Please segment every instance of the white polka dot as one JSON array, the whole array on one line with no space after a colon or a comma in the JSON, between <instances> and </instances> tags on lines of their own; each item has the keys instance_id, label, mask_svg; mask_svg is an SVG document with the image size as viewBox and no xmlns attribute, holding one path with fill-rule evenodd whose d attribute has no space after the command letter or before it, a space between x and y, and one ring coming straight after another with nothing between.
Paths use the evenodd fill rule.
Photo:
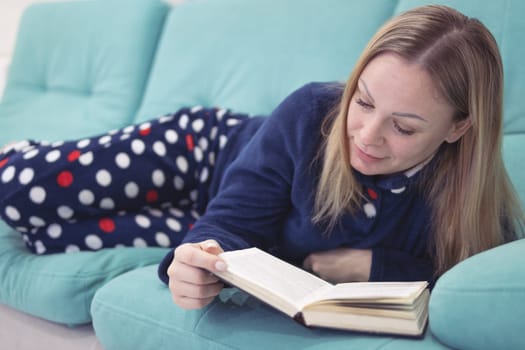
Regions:
<instances>
[{"instance_id":1,"label":"white polka dot","mask_svg":"<svg viewBox=\"0 0 525 350\"><path fill-rule=\"evenodd\" d=\"M179 221L173 218L168 218L166 221L167 226L172 230L176 232L180 232L182 228L182 227Z\"/></svg>"},{"instance_id":2,"label":"white polka dot","mask_svg":"<svg viewBox=\"0 0 525 350\"><path fill-rule=\"evenodd\" d=\"M203 120L201 119L197 119L192 122L192 126L193 130L197 133L201 132L204 126L205 125Z\"/></svg>"},{"instance_id":3,"label":"white polka dot","mask_svg":"<svg viewBox=\"0 0 525 350\"><path fill-rule=\"evenodd\" d=\"M157 232L155 235L155 240L159 246L164 247L169 247L171 243L169 236L162 232Z\"/></svg>"},{"instance_id":4,"label":"white polka dot","mask_svg":"<svg viewBox=\"0 0 525 350\"><path fill-rule=\"evenodd\" d=\"M160 187L164 185L165 181L165 176L162 170L158 169L152 172L152 181L155 186Z\"/></svg>"},{"instance_id":5,"label":"white polka dot","mask_svg":"<svg viewBox=\"0 0 525 350\"><path fill-rule=\"evenodd\" d=\"M180 218L184 217L184 213L179 209L175 208L170 208L169 210L171 214L175 216Z\"/></svg>"},{"instance_id":6,"label":"white polka dot","mask_svg":"<svg viewBox=\"0 0 525 350\"><path fill-rule=\"evenodd\" d=\"M15 227L16 231L21 232L28 232L28 229L25 227L16 227L16 229Z\"/></svg>"},{"instance_id":7,"label":"white polka dot","mask_svg":"<svg viewBox=\"0 0 525 350\"><path fill-rule=\"evenodd\" d=\"M212 164L212 167L215 163L215 154L214 152L210 152L209 155L209 159L208 159L211 166Z\"/></svg>"},{"instance_id":8,"label":"white polka dot","mask_svg":"<svg viewBox=\"0 0 525 350\"><path fill-rule=\"evenodd\" d=\"M42 227L46 225L46 222L41 218L36 216L32 216L29 218L29 222L32 226L37 227Z\"/></svg>"},{"instance_id":9,"label":"white polka dot","mask_svg":"<svg viewBox=\"0 0 525 350\"><path fill-rule=\"evenodd\" d=\"M204 167L201 172L200 177L200 181L201 183L205 183L207 180L209 176L209 172L207 167Z\"/></svg>"},{"instance_id":10,"label":"white polka dot","mask_svg":"<svg viewBox=\"0 0 525 350\"><path fill-rule=\"evenodd\" d=\"M2 175L1 179L3 183L7 183L11 181L14 177L16 172L16 168L14 166L10 166L6 168L2 174Z\"/></svg>"},{"instance_id":11,"label":"white polka dot","mask_svg":"<svg viewBox=\"0 0 525 350\"><path fill-rule=\"evenodd\" d=\"M194 155L195 159L197 162L201 162L203 158L203 154L202 150L198 147L195 147L194 150Z\"/></svg>"},{"instance_id":12,"label":"white polka dot","mask_svg":"<svg viewBox=\"0 0 525 350\"><path fill-rule=\"evenodd\" d=\"M163 212L161 210L154 208L149 208L148 211L150 214L151 215L157 217L161 217L163 216Z\"/></svg>"},{"instance_id":13,"label":"white polka dot","mask_svg":"<svg viewBox=\"0 0 525 350\"><path fill-rule=\"evenodd\" d=\"M151 123L147 122L145 123L144 123L139 126L139 130L146 130L150 128L151 128Z\"/></svg>"},{"instance_id":14,"label":"white polka dot","mask_svg":"<svg viewBox=\"0 0 525 350\"><path fill-rule=\"evenodd\" d=\"M97 250L102 248L103 247L103 243L101 239L98 236L91 234L87 236L86 235L85 242L86 246L91 249L93 250Z\"/></svg>"},{"instance_id":15,"label":"white polka dot","mask_svg":"<svg viewBox=\"0 0 525 350\"><path fill-rule=\"evenodd\" d=\"M88 139L82 139L84 140L80 140L77 144L78 149L79 148L83 148L87 147L90 143L90 140Z\"/></svg>"},{"instance_id":16,"label":"white polka dot","mask_svg":"<svg viewBox=\"0 0 525 350\"><path fill-rule=\"evenodd\" d=\"M219 141L219 146L222 150L226 144L228 140L226 136L225 135L221 135Z\"/></svg>"},{"instance_id":17,"label":"white polka dot","mask_svg":"<svg viewBox=\"0 0 525 350\"><path fill-rule=\"evenodd\" d=\"M48 152L45 157L46 161L50 163L57 161L60 157L61 156L61 152L58 150L53 150L49 152Z\"/></svg>"},{"instance_id":18,"label":"white polka dot","mask_svg":"<svg viewBox=\"0 0 525 350\"><path fill-rule=\"evenodd\" d=\"M184 130L186 129L189 122L189 118L188 115L184 114L179 118L179 127Z\"/></svg>"},{"instance_id":19,"label":"white polka dot","mask_svg":"<svg viewBox=\"0 0 525 350\"><path fill-rule=\"evenodd\" d=\"M200 217L199 213L197 211L193 210L192 209L191 214L195 219L199 219Z\"/></svg>"},{"instance_id":20,"label":"white polka dot","mask_svg":"<svg viewBox=\"0 0 525 350\"><path fill-rule=\"evenodd\" d=\"M52 224L47 228L47 232L50 238L56 239L59 238L62 234L62 227L58 224Z\"/></svg>"},{"instance_id":21,"label":"white polka dot","mask_svg":"<svg viewBox=\"0 0 525 350\"><path fill-rule=\"evenodd\" d=\"M136 139L131 142L131 148L134 154L135 153L137 155L141 155L145 150L145 145L143 141Z\"/></svg>"},{"instance_id":22,"label":"white polka dot","mask_svg":"<svg viewBox=\"0 0 525 350\"><path fill-rule=\"evenodd\" d=\"M195 113L203 109L203 107L199 105L195 106L190 109L191 113Z\"/></svg>"},{"instance_id":23,"label":"white polka dot","mask_svg":"<svg viewBox=\"0 0 525 350\"><path fill-rule=\"evenodd\" d=\"M58 141L54 142L50 145L53 147L59 147L63 145L64 143L64 141Z\"/></svg>"},{"instance_id":24,"label":"white polka dot","mask_svg":"<svg viewBox=\"0 0 525 350\"><path fill-rule=\"evenodd\" d=\"M163 116L158 119L160 124L166 123L172 121L174 117L172 116L174 115L166 115L164 116Z\"/></svg>"},{"instance_id":25,"label":"white polka dot","mask_svg":"<svg viewBox=\"0 0 525 350\"><path fill-rule=\"evenodd\" d=\"M74 214L74 212L70 207L66 206L61 206L57 208L57 213L59 217L66 220L71 219Z\"/></svg>"},{"instance_id":26,"label":"white polka dot","mask_svg":"<svg viewBox=\"0 0 525 350\"><path fill-rule=\"evenodd\" d=\"M226 125L230 127L234 126L238 124L239 124L240 121L237 119L233 118L226 120Z\"/></svg>"},{"instance_id":27,"label":"white polka dot","mask_svg":"<svg viewBox=\"0 0 525 350\"><path fill-rule=\"evenodd\" d=\"M151 222L148 217L147 217L143 215L137 215L135 218L135 223L136 221L137 225L143 228L149 228L151 224Z\"/></svg>"},{"instance_id":28,"label":"white polka dot","mask_svg":"<svg viewBox=\"0 0 525 350\"><path fill-rule=\"evenodd\" d=\"M103 187L106 187L110 185L112 181L112 178L110 172L104 169L100 169L96 174L96 180L99 185Z\"/></svg>"},{"instance_id":29,"label":"white polka dot","mask_svg":"<svg viewBox=\"0 0 525 350\"><path fill-rule=\"evenodd\" d=\"M182 190L184 187L184 181L181 177L177 176L175 176L174 179L174 187L178 190Z\"/></svg>"},{"instance_id":30,"label":"white polka dot","mask_svg":"<svg viewBox=\"0 0 525 350\"><path fill-rule=\"evenodd\" d=\"M210 138L211 140L215 140L216 136L217 138L218 131L218 127L214 126L214 128L213 126L210 132Z\"/></svg>"},{"instance_id":31,"label":"white polka dot","mask_svg":"<svg viewBox=\"0 0 525 350\"><path fill-rule=\"evenodd\" d=\"M34 247L35 247L36 254L41 255L45 253L47 249L46 248L43 243L39 240L38 239L35 243Z\"/></svg>"},{"instance_id":32,"label":"white polka dot","mask_svg":"<svg viewBox=\"0 0 525 350\"><path fill-rule=\"evenodd\" d=\"M113 200L110 198L103 198L100 202L100 208L108 210L114 209L115 208L115 204Z\"/></svg>"},{"instance_id":33,"label":"white polka dot","mask_svg":"<svg viewBox=\"0 0 525 350\"><path fill-rule=\"evenodd\" d=\"M165 156L167 151L165 146L163 142L159 141L156 141L153 145L153 149L156 154L161 157Z\"/></svg>"},{"instance_id":34,"label":"white polka dot","mask_svg":"<svg viewBox=\"0 0 525 350\"><path fill-rule=\"evenodd\" d=\"M181 156L179 156L178 158L177 156L176 162L177 166L182 173L186 173L188 170L188 163L185 157Z\"/></svg>"},{"instance_id":35,"label":"white polka dot","mask_svg":"<svg viewBox=\"0 0 525 350\"><path fill-rule=\"evenodd\" d=\"M124 190L125 193L128 198L136 198L139 192L139 188L137 184L133 182L129 182L125 185Z\"/></svg>"},{"instance_id":36,"label":"white polka dot","mask_svg":"<svg viewBox=\"0 0 525 350\"><path fill-rule=\"evenodd\" d=\"M129 134L133 132L135 128L133 125L129 125L131 126L128 126L123 129L123 133Z\"/></svg>"},{"instance_id":37,"label":"white polka dot","mask_svg":"<svg viewBox=\"0 0 525 350\"><path fill-rule=\"evenodd\" d=\"M165 138L168 143L173 144L177 142L178 138L178 134L174 130L170 129L165 132Z\"/></svg>"},{"instance_id":38,"label":"white polka dot","mask_svg":"<svg viewBox=\"0 0 525 350\"><path fill-rule=\"evenodd\" d=\"M130 134L122 134L120 138L122 140L126 140L130 138Z\"/></svg>"},{"instance_id":39,"label":"white polka dot","mask_svg":"<svg viewBox=\"0 0 525 350\"><path fill-rule=\"evenodd\" d=\"M111 137L110 135L106 135L102 137L98 140L99 144L103 145L107 144L111 141Z\"/></svg>"},{"instance_id":40,"label":"white polka dot","mask_svg":"<svg viewBox=\"0 0 525 350\"><path fill-rule=\"evenodd\" d=\"M19 175L19 181L22 185L26 185L32 181L34 177L34 170L30 168L24 168Z\"/></svg>"},{"instance_id":41,"label":"white polka dot","mask_svg":"<svg viewBox=\"0 0 525 350\"><path fill-rule=\"evenodd\" d=\"M94 193L89 190L83 190L79 193L78 198L80 203L84 205L88 206L94 203L95 199Z\"/></svg>"},{"instance_id":42,"label":"white polka dot","mask_svg":"<svg viewBox=\"0 0 525 350\"><path fill-rule=\"evenodd\" d=\"M116 155L115 160L116 163L119 168L124 169L128 168L130 165L130 157L125 153L120 153Z\"/></svg>"},{"instance_id":43,"label":"white polka dot","mask_svg":"<svg viewBox=\"0 0 525 350\"><path fill-rule=\"evenodd\" d=\"M20 213L15 207L11 206L7 206L5 209L5 214L10 220L14 221L18 221L21 217Z\"/></svg>"},{"instance_id":44,"label":"white polka dot","mask_svg":"<svg viewBox=\"0 0 525 350\"><path fill-rule=\"evenodd\" d=\"M80 251L80 248L76 245L67 245L65 249L65 253L75 253Z\"/></svg>"},{"instance_id":45,"label":"white polka dot","mask_svg":"<svg viewBox=\"0 0 525 350\"><path fill-rule=\"evenodd\" d=\"M201 139L200 137L199 143L198 141L199 146L203 151L207 150L207 149L209 145L208 140L206 138L202 137Z\"/></svg>"},{"instance_id":46,"label":"white polka dot","mask_svg":"<svg viewBox=\"0 0 525 350\"><path fill-rule=\"evenodd\" d=\"M144 239L140 238L135 238L133 241L133 246L139 248L143 248L148 246L146 241Z\"/></svg>"},{"instance_id":47,"label":"white polka dot","mask_svg":"<svg viewBox=\"0 0 525 350\"><path fill-rule=\"evenodd\" d=\"M90 165L93 161L94 157L92 152L88 152L86 153L81 155L78 160L79 161L81 165L86 166Z\"/></svg>"},{"instance_id":48,"label":"white polka dot","mask_svg":"<svg viewBox=\"0 0 525 350\"><path fill-rule=\"evenodd\" d=\"M46 197L46 191L41 187L37 186L32 188L31 189L29 192L29 197L31 200L32 201L37 204L40 204L44 202Z\"/></svg>"},{"instance_id":49,"label":"white polka dot","mask_svg":"<svg viewBox=\"0 0 525 350\"><path fill-rule=\"evenodd\" d=\"M218 120L221 120L225 114L226 114L228 110L226 109L219 109L221 110L217 111L216 115Z\"/></svg>"},{"instance_id":50,"label":"white polka dot","mask_svg":"<svg viewBox=\"0 0 525 350\"><path fill-rule=\"evenodd\" d=\"M372 218L376 216L376 210L375 206L371 203L365 203L363 207L365 213L368 218Z\"/></svg>"},{"instance_id":51,"label":"white polka dot","mask_svg":"<svg viewBox=\"0 0 525 350\"><path fill-rule=\"evenodd\" d=\"M27 160L30 159L34 158L39 152L39 150L38 149L34 149L24 154L23 158Z\"/></svg>"},{"instance_id":52,"label":"white polka dot","mask_svg":"<svg viewBox=\"0 0 525 350\"><path fill-rule=\"evenodd\" d=\"M198 201L197 200L198 195L198 191L196 190L191 190L189 196L190 194L190 199L194 202Z\"/></svg>"},{"instance_id":53,"label":"white polka dot","mask_svg":"<svg viewBox=\"0 0 525 350\"><path fill-rule=\"evenodd\" d=\"M402 188L392 189L391 192L395 194L399 194L405 191L406 189L406 187L400 187Z\"/></svg>"}]
</instances>

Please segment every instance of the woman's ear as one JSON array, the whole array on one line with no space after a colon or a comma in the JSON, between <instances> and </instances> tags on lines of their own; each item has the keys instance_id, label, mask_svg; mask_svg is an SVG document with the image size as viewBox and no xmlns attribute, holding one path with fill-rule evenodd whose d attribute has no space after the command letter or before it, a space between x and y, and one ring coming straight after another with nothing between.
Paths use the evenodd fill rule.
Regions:
<instances>
[{"instance_id":1,"label":"woman's ear","mask_svg":"<svg viewBox=\"0 0 525 350\"><path fill-rule=\"evenodd\" d=\"M449 133L445 139L445 141L449 143L453 143L457 141L471 128L472 124L470 117L468 117L458 122L454 122L454 124L449 132Z\"/></svg>"}]
</instances>

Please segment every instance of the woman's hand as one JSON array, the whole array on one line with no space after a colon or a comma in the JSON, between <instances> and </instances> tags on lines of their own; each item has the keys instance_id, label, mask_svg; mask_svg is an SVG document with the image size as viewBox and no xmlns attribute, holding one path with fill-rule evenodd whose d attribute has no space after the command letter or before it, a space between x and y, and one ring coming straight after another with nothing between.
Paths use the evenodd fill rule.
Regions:
<instances>
[{"instance_id":1,"label":"woman's hand","mask_svg":"<svg viewBox=\"0 0 525 350\"><path fill-rule=\"evenodd\" d=\"M312 253L303 261L303 268L312 272L323 279L333 283L339 283L360 281L369 281L372 262L372 250L368 250L347 248L339 248L334 250Z\"/></svg>"},{"instance_id":2,"label":"woman's hand","mask_svg":"<svg viewBox=\"0 0 525 350\"><path fill-rule=\"evenodd\" d=\"M174 258L167 271L169 278L169 288L171 292L173 300L176 304L185 309L196 309L201 308L211 303L223 288L223 284L217 277L212 274L213 271L223 271L227 268L225 262L216 255L224 251L215 240L208 240L197 243L190 243L181 245L175 249Z\"/></svg>"}]
</instances>

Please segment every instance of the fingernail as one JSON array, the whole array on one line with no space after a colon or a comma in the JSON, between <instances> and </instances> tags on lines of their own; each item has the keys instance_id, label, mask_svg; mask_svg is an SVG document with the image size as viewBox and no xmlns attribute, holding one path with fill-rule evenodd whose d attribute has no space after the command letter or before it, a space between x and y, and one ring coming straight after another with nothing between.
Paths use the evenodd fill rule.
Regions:
<instances>
[{"instance_id":1,"label":"fingernail","mask_svg":"<svg viewBox=\"0 0 525 350\"><path fill-rule=\"evenodd\" d=\"M227 267L227 265L222 261L217 261L215 264L215 269L218 271L226 271Z\"/></svg>"}]
</instances>

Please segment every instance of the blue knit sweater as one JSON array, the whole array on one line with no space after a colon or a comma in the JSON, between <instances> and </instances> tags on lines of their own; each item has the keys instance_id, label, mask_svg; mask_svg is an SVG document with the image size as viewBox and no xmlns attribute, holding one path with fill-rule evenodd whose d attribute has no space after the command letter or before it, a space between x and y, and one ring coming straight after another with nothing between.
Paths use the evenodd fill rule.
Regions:
<instances>
[{"instance_id":1,"label":"blue knit sweater","mask_svg":"<svg viewBox=\"0 0 525 350\"><path fill-rule=\"evenodd\" d=\"M367 176L354 172L368 197L363 203L363 209L355 215L346 215L331 233L325 235L323 227L313 224L311 220L313 210L315 189L320 167L318 155L321 143L321 124L329 112L341 98L342 86L334 84L311 83L301 88L286 98L270 116L248 119L236 132L219 158L210 193L212 198L205 213L186 236L183 242L197 242L214 238L225 251L257 246L298 266L309 253L343 247L372 249L373 253L370 281L432 280L432 267L427 248L430 212L417 184L420 172L408 175L404 173L386 176ZM159 276L165 283L168 279L166 271L174 256L172 250L165 258L159 268Z\"/></svg>"}]
</instances>

